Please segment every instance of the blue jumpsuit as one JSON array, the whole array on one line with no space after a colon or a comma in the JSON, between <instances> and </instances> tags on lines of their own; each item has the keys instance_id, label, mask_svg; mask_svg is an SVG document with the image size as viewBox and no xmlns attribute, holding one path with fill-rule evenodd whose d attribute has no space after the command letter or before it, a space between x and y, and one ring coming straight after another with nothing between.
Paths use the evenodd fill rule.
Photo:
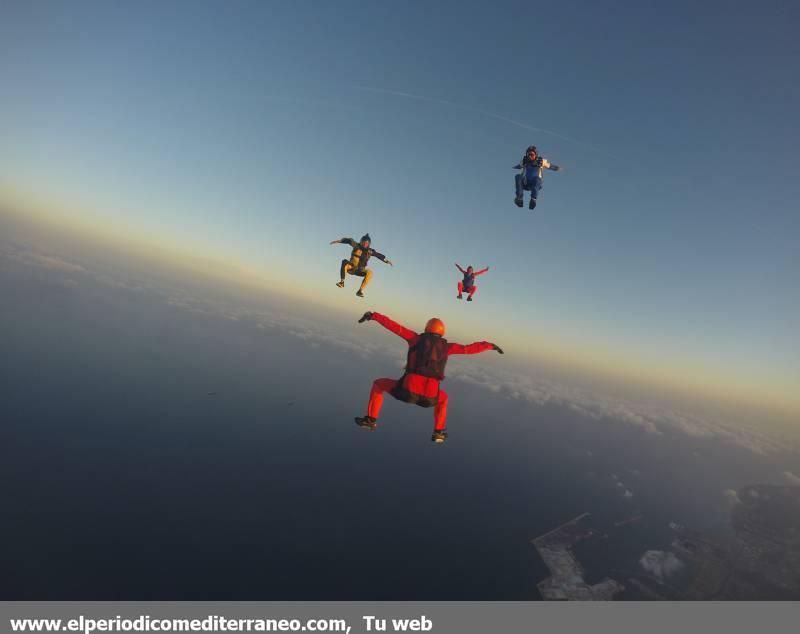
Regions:
<instances>
[{"instance_id":1,"label":"blue jumpsuit","mask_svg":"<svg viewBox=\"0 0 800 634\"><path fill-rule=\"evenodd\" d=\"M544 169L550 169L557 172L560 168L556 165L553 165L547 160L540 157L532 161L527 156L513 169L520 169L522 173L515 175L516 195L517 200L522 200L524 190L531 191L531 199L536 200L542 187Z\"/></svg>"}]
</instances>

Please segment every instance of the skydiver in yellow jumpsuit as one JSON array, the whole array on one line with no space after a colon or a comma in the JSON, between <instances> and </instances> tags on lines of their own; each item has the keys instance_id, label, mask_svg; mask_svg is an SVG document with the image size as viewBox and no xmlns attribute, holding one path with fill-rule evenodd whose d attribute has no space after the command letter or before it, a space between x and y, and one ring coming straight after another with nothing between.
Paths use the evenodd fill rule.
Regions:
<instances>
[{"instance_id":1,"label":"skydiver in yellow jumpsuit","mask_svg":"<svg viewBox=\"0 0 800 634\"><path fill-rule=\"evenodd\" d=\"M392 262L384 255L376 251L370 247L371 241L369 234L365 234L358 243L351 238L343 238L339 240L334 240L329 244L346 244L352 247L351 255L349 260L346 259L342 260L340 271L340 280L336 285L340 288L344 288L345 282L345 278L347 274L358 276L364 278L356 294L359 297L364 297L363 291L372 279L372 270L368 269L367 265L369 258L373 256L391 266L393 266Z\"/></svg>"}]
</instances>

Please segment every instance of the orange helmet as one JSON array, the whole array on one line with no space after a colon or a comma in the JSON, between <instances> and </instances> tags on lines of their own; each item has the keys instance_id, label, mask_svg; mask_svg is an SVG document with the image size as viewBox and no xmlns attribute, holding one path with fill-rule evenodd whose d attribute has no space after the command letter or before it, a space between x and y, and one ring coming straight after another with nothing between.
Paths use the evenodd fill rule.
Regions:
<instances>
[{"instance_id":1,"label":"orange helmet","mask_svg":"<svg viewBox=\"0 0 800 634\"><path fill-rule=\"evenodd\" d=\"M445 326L442 320L435 317L428 320L425 327L425 333L430 333L439 335L444 337L445 331Z\"/></svg>"}]
</instances>

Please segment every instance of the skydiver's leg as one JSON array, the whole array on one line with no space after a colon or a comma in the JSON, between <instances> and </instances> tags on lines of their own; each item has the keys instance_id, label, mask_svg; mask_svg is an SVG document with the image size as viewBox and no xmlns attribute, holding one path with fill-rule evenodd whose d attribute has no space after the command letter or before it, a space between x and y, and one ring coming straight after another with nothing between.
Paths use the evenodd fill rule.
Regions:
<instances>
[{"instance_id":1,"label":"skydiver's leg","mask_svg":"<svg viewBox=\"0 0 800 634\"><path fill-rule=\"evenodd\" d=\"M381 378L374 381L370 394L367 411L367 416L371 417L373 420L377 420L383 403L383 396L384 392L389 392L393 390L397 384L396 380L388 378Z\"/></svg>"},{"instance_id":2,"label":"skydiver's leg","mask_svg":"<svg viewBox=\"0 0 800 634\"><path fill-rule=\"evenodd\" d=\"M473 296L475 293L477 289L477 286L473 286L472 288L468 290L468 301L471 301Z\"/></svg>"},{"instance_id":3,"label":"skydiver's leg","mask_svg":"<svg viewBox=\"0 0 800 634\"><path fill-rule=\"evenodd\" d=\"M364 279L363 279L359 289L361 291L363 291L370 281L372 277L373 273L371 269L366 269L364 272Z\"/></svg>"},{"instance_id":4,"label":"skydiver's leg","mask_svg":"<svg viewBox=\"0 0 800 634\"><path fill-rule=\"evenodd\" d=\"M463 287L463 281L459 281L457 285L458 291L457 299L462 299Z\"/></svg>"},{"instance_id":5,"label":"skydiver's leg","mask_svg":"<svg viewBox=\"0 0 800 634\"><path fill-rule=\"evenodd\" d=\"M446 392L440 389L437 402L434 409L434 432L442 432L446 427L448 396Z\"/></svg>"},{"instance_id":6,"label":"skydiver's leg","mask_svg":"<svg viewBox=\"0 0 800 634\"><path fill-rule=\"evenodd\" d=\"M541 178L537 177L529 182L531 192L530 197L529 209L533 210L536 207L538 196L542 186Z\"/></svg>"},{"instance_id":7,"label":"skydiver's leg","mask_svg":"<svg viewBox=\"0 0 800 634\"><path fill-rule=\"evenodd\" d=\"M521 207L523 202L523 193L525 186L524 174L517 174L515 177L515 184L516 188L515 203Z\"/></svg>"},{"instance_id":8,"label":"skydiver's leg","mask_svg":"<svg viewBox=\"0 0 800 634\"><path fill-rule=\"evenodd\" d=\"M342 260L340 270L340 282L336 285L344 288L345 278L346 274L349 272L352 267L349 262L350 261L346 260Z\"/></svg>"},{"instance_id":9,"label":"skydiver's leg","mask_svg":"<svg viewBox=\"0 0 800 634\"><path fill-rule=\"evenodd\" d=\"M535 199L538 198L539 193L542 187L542 178L536 177L529 182L529 188L531 193L531 197Z\"/></svg>"},{"instance_id":10,"label":"skydiver's leg","mask_svg":"<svg viewBox=\"0 0 800 634\"><path fill-rule=\"evenodd\" d=\"M523 173L515 175L516 194L517 198L521 198L525 187L525 182Z\"/></svg>"}]
</instances>

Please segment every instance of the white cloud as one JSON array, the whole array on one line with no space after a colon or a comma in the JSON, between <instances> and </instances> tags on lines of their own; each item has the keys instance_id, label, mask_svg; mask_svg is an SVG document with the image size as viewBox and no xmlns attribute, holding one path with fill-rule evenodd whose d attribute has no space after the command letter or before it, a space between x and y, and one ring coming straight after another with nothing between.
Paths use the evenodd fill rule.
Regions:
<instances>
[{"instance_id":1,"label":"white cloud","mask_svg":"<svg viewBox=\"0 0 800 634\"><path fill-rule=\"evenodd\" d=\"M663 581L668 577L673 575L683 568L684 564L676 557L674 553L655 550L647 550L639 562L640 566L659 580Z\"/></svg>"},{"instance_id":2,"label":"white cloud","mask_svg":"<svg viewBox=\"0 0 800 634\"><path fill-rule=\"evenodd\" d=\"M45 268L69 272L80 272L86 270L82 266L67 261L57 257L36 254L31 257L33 262Z\"/></svg>"},{"instance_id":3,"label":"white cloud","mask_svg":"<svg viewBox=\"0 0 800 634\"><path fill-rule=\"evenodd\" d=\"M797 475L788 470L783 473L785 479L788 484L793 485L800 486L800 476Z\"/></svg>"},{"instance_id":4,"label":"white cloud","mask_svg":"<svg viewBox=\"0 0 800 634\"><path fill-rule=\"evenodd\" d=\"M733 489L727 489L723 491L723 496L727 499L729 503L734 504L740 504L741 502L737 491Z\"/></svg>"},{"instance_id":5,"label":"white cloud","mask_svg":"<svg viewBox=\"0 0 800 634\"><path fill-rule=\"evenodd\" d=\"M87 269L78 264L53 255L49 255L25 248L19 249L14 248L3 250L0 255L7 258L27 265L32 266L65 272L83 272Z\"/></svg>"},{"instance_id":6,"label":"white cloud","mask_svg":"<svg viewBox=\"0 0 800 634\"><path fill-rule=\"evenodd\" d=\"M322 331L308 327L295 329L288 329L288 334L302 340L307 342L314 347L318 347L323 344L345 350L355 354L364 359L368 358L379 349L354 339L345 337L337 337Z\"/></svg>"}]
</instances>

